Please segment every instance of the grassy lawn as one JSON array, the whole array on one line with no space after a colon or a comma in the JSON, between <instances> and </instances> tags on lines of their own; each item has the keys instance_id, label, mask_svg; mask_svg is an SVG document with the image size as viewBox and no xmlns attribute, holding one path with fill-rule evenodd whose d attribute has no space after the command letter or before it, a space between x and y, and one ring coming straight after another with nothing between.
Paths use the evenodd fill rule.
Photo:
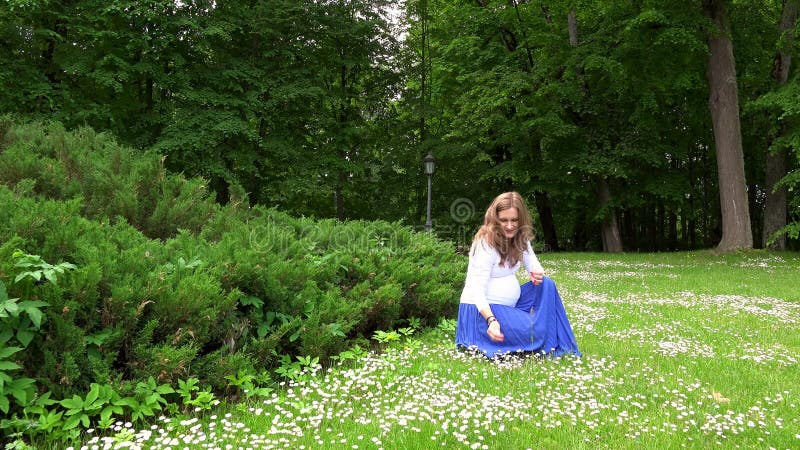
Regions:
<instances>
[{"instance_id":1,"label":"grassy lawn","mask_svg":"<svg viewBox=\"0 0 800 450\"><path fill-rule=\"evenodd\" d=\"M491 361L454 348L453 321L433 330L412 336L377 353L286 384L267 399L234 406L225 412L188 419L164 419L149 430L133 430L119 423L116 436L87 438L87 448L138 446L145 448L335 448L362 449L495 448L499 449L582 448L800 448L800 254L753 251L721 256L708 252L661 254L544 254L539 256L549 276L557 283L584 357L545 359L514 357Z\"/></svg>"}]
</instances>

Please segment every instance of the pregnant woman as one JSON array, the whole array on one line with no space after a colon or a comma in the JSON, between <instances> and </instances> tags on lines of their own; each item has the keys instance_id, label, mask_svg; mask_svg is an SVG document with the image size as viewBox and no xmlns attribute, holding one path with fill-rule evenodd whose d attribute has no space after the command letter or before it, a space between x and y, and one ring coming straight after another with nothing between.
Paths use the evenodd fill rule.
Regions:
<instances>
[{"instance_id":1,"label":"pregnant woman","mask_svg":"<svg viewBox=\"0 0 800 450\"><path fill-rule=\"evenodd\" d=\"M575 338L559 294L553 281L544 275L544 271L530 244L533 234L531 216L522 198L518 192L507 192L496 197L485 213L484 222L474 237L470 251L467 275L460 302L456 335L456 346L476 348L489 357L511 352L532 352L558 356L569 353L580 356ZM522 263L532 279L521 286L515 275Z\"/></svg>"}]
</instances>

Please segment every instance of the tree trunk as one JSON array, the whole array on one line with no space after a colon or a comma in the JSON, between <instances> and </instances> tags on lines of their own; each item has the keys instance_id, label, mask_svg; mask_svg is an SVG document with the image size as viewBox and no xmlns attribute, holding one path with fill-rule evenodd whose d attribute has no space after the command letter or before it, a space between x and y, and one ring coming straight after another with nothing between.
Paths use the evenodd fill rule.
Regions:
<instances>
[{"instance_id":1,"label":"tree trunk","mask_svg":"<svg viewBox=\"0 0 800 450\"><path fill-rule=\"evenodd\" d=\"M786 237L784 233L778 237L770 245L768 242L771 236L787 224L787 191L785 186L775 188L775 184L786 175L786 155L784 151L780 150L774 153L767 152L765 166L765 176L766 194L763 226L762 245L766 248L773 250L785 250L786 246Z\"/></svg>"},{"instance_id":2,"label":"tree trunk","mask_svg":"<svg viewBox=\"0 0 800 450\"><path fill-rule=\"evenodd\" d=\"M430 100L427 96L427 78L429 67L429 51L428 28L428 4L427 0L423 0L420 15L421 36L420 85L420 142L423 146L426 144L427 134L426 117L428 110L428 101Z\"/></svg>"},{"instance_id":3,"label":"tree trunk","mask_svg":"<svg viewBox=\"0 0 800 450\"><path fill-rule=\"evenodd\" d=\"M345 176L343 172L340 172L338 176L339 182L335 185L334 198L336 210L336 216L339 221L344 221L344 207L343 200L342 187L344 183Z\"/></svg>"},{"instance_id":4,"label":"tree trunk","mask_svg":"<svg viewBox=\"0 0 800 450\"><path fill-rule=\"evenodd\" d=\"M635 228L637 222L636 217L637 209L629 208L621 213L622 219L621 230L623 238L623 247L634 251L638 249L637 233Z\"/></svg>"},{"instance_id":5,"label":"tree trunk","mask_svg":"<svg viewBox=\"0 0 800 450\"><path fill-rule=\"evenodd\" d=\"M686 246L691 249L696 248L697 238L697 228L698 224L695 218L697 217L695 200L698 190L695 178L695 172L696 158L690 153L687 163L688 175L688 181L690 188L690 194L688 198L688 212L685 207L682 211L682 216L686 217L685 225L682 233Z\"/></svg>"},{"instance_id":6,"label":"tree trunk","mask_svg":"<svg viewBox=\"0 0 800 450\"><path fill-rule=\"evenodd\" d=\"M539 217L543 231L544 242L550 251L559 251L560 249L558 242L557 234L552 211L551 201L548 192L541 190L535 193L535 204ZM531 155L534 167L541 167L543 163L540 142L536 141L531 146ZM533 173L532 178L534 181L534 185L539 183L541 177L537 173Z\"/></svg>"},{"instance_id":7,"label":"tree trunk","mask_svg":"<svg viewBox=\"0 0 800 450\"><path fill-rule=\"evenodd\" d=\"M568 20L569 42L571 47L578 47L578 29L577 14L576 9L574 6L570 11L568 15Z\"/></svg>"},{"instance_id":8,"label":"tree trunk","mask_svg":"<svg viewBox=\"0 0 800 450\"><path fill-rule=\"evenodd\" d=\"M786 235L781 235L770 244L768 242L771 236L787 224L787 192L786 187L775 188L775 184L786 175L786 153L780 149L775 152L767 152L765 166L765 179L766 193L762 239L762 245L773 250L786 250ZM784 42L785 48L791 48L794 40L794 30L798 13L799 0L785 0L780 29ZM776 54L773 65L772 78L781 86L785 85L788 81L791 64L791 54L781 49ZM782 126L779 134L785 134L785 130Z\"/></svg>"},{"instance_id":9,"label":"tree trunk","mask_svg":"<svg viewBox=\"0 0 800 450\"><path fill-rule=\"evenodd\" d=\"M340 86L342 98L338 117L339 125L343 128L347 126L349 120L348 107L350 97L347 92L347 77L348 71L347 66L343 65L340 68ZM348 178L348 174L343 170L339 170L337 176L337 180L333 193L336 212L336 217L339 221L343 221L345 217L344 212L343 188ZM341 141L338 155L342 162L346 163L348 154L347 148L350 144Z\"/></svg>"},{"instance_id":10,"label":"tree trunk","mask_svg":"<svg viewBox=\"0 0 800 450\"><path fill-rule=\"evenodd\" d=\"M620 211L619 220L620 232L621 236L621 240L623 243L623 248L631 249L635 249L635 245L631 242L630 225L630 210L631 209Z\"/></svg>"},{"instance_id":11,"label":"tree trunk","mask_svg":"<svg viewBox=\"0 0 800 450\"><path fill-rule=\"evenodd\" d=\"M675 211L669 211L668 216L667 223L668 221L667 230L667 250L672 251L677 250L678 246L678 217Z\"/></svg>"},{"instance_id":12,"label":"tree trunk","mask_svg":"<svg viewBox=\"0 0 800 450\"><path fill-rule=\"evenodd\" d=\"M659 243L658 247L659 251L668 250L667 236L668 234L668 211L665 204L663 200L659 200Z\"/></svg>"},{"instance_id":13,"label":"tree trunk","mask_svg":"<svg viewBox=\"0 0 800 450\"><path fill-rule=\"evenodd\" d=\"M746 184L740 124L735 62L724 0L704 0L703 5L706 13L717 27L709 31L707 39L709 50L707 77L709 84L709 106L712 118L717 159L722 227L722 237L716 249L723 251L747 248L752 248L753 244Z\"/></svg>"},{"instance_id":14,"label":"tree trunk","mask_svg":"<svg viewBox=\"0 0 800 450\"><path fill-rule=\"evenodd\" d=\"M584 251L587 247L587 233L585 229L585 225L588 219L585 214L585 210L579 209L576 215L572 238L573 242L573 248L578 251Z\"/></svg>"},{"instance_id":15,"label":"tree trunk","mask_svg":"<svg viewBox=\"0 0 800 450\"><path fill-rule=\"evenodd\" d=\"M147 76L145 82L145 106L144 113L151 113L154 108L154 81L151 76Z\"/></svg>"},{"instance_id":16,"label":"tree trunk","mask_svg":"<svg viewBox=\"0 0 800 450\"><path fill-rule=\"evenodd\" d=\"M549 251L559 251L559 248L549 195L545 192L542 192L535 194L535 203L543 231L544 241Z\"/></svg>"},{"instance_id":17,"label":"tree trunk","mask_svg":"<svg viewBox=\"0 0 800 450\"><path fill-rule=\"evenodd\" d=\"M658 213L657 202L651 194L647 196L648 201L646 211L646 221L647 227L646 231L647 239L647 245L646 247L648 251L654 252L658 250Z\"/></svg>"},{"instance_id":18,"label":"tree trunk","mask_svg":"<svg viewBox=\"0 0 800 450\"><path fill-rule=\"evenodd\" d=\"M688 232L688 237L687 244L690 249L694 249L697 248L697 222L693 219L687 219L686 224L687 222L686 229Z\"/></svg>"},{"instance_id":19,"label":"tree trunk","mask_svg":"<svg viewBox=\"0 0 800 450\"><path fill-rule=\"evenodd\" d=\"M612 209L608 208L606 216L603 220L602 227L602 235L603 252L622 252L623 248L617 220L615 213ZM605 209L610 202L611 198L610 189L606 180L602 177L598 177L598 198L601 208Z\"/></svg>"}]
</instances>

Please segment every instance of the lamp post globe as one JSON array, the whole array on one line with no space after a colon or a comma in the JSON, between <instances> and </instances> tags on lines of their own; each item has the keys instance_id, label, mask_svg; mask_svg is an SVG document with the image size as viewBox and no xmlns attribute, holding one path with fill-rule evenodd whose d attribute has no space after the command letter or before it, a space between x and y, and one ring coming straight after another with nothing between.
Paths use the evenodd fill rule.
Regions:
<instances>
[{"instance_id":1,"label":"lamp post globe","mask_svg":"<svg viewBox=\"0 0 800 450\"><path fill-rule=\"evenodd\" d=\"M434 173L436 160L430 152L425 156L425 157L423 161L424 163L425 173L430 176Z\"/></svg>"}]
</instances>

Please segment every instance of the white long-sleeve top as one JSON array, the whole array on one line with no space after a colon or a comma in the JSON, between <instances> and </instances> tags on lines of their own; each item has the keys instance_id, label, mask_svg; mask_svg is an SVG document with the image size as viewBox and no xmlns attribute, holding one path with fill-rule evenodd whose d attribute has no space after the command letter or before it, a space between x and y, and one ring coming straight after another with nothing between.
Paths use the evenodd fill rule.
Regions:
<instances>
[{"instance_id":1,"label":"white long-sleeve top","mask_svg":"<svg viewBox=\"0 0 800 450\"><path fill-rule=\"evenodd\" d=\"M464 287L460 299L461 303L475 304L479 311L487 308L490 303L515 306L520 296L520 284L515 275L521 265L518 261L512 268L500 264L501 260L500 253L483 240L473 242L470 252L468 268ZM522 256L522 262L529 273L535 270L544 271L529 242L528 247Z\"/></svg>"}]
</instances>

